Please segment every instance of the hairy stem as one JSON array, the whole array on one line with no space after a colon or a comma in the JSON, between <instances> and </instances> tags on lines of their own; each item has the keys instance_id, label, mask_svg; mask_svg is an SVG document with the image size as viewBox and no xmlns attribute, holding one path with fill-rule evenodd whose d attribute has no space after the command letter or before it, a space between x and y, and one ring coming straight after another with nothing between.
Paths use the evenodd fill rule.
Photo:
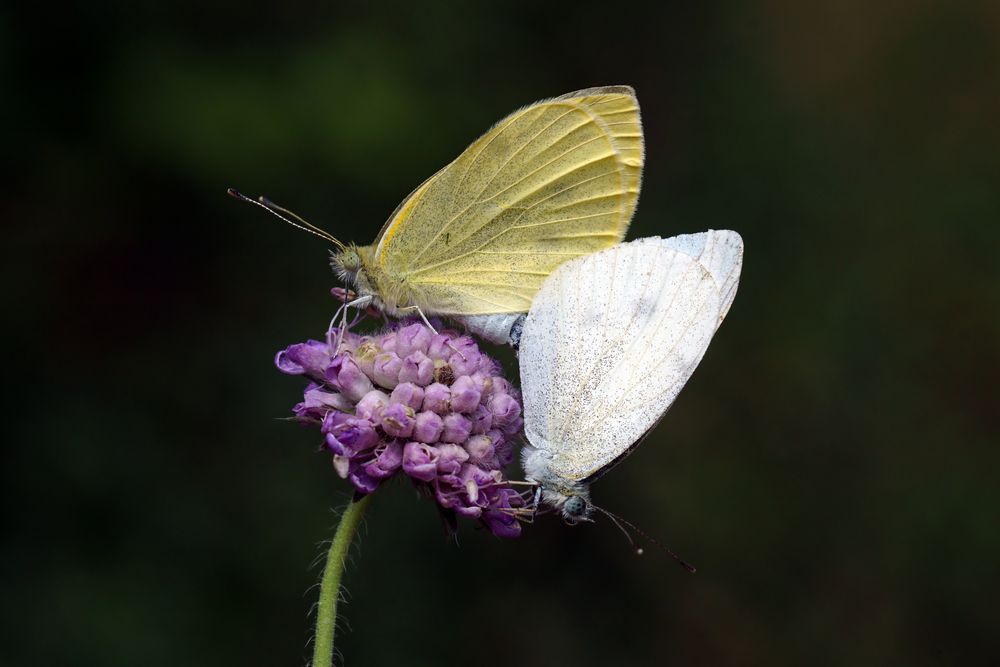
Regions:
<instances>
[{"instance_id":1,"label":"hairy stem","mask_svg":"<svg viewBox=\"0 0 1000 667\"><path fill-rule=\"evenodd\" d=\"M331 667L333 654L337 607L341 580L350 545L365 510L372 497L369 493L356 502L352 502L345 508L330 547L320 585L312 667Z\"/></svg>"}]
</instances>

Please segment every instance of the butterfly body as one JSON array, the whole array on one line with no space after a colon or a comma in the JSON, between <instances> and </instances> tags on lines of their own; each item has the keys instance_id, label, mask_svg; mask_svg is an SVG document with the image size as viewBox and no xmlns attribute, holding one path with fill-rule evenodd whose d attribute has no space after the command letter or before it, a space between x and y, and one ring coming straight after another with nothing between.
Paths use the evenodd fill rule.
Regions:
<instances>
[{"instance_id":1,"label":"butterfly body","mask_svg":"<svg viewBox=\"0 0 1000 667\"><path fill-rule=\"evenodd\" d=\"M371 305L390 316L399 317L405 314L403 309L416 306L428 312L418 300L418 293L408 287L405 276L393 275L380 266L374 259L374 247L350 244L342 251L331 255L331 265L340 279L350 284L358 298L366 298ZM429 312L436 312L431 308Z\"/></svg>"}]
</instances>

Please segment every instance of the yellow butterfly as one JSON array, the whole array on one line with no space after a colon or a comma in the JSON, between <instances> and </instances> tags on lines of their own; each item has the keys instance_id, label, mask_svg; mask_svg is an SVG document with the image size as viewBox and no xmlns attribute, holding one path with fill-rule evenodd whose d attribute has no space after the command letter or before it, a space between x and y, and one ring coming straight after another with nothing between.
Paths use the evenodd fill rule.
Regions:
<instances>
[{"instance_id":1,"label":"yellow butterfly","mask_svg":"<svg viewBox=\"0 0 1000 667\"><path fill-rule=\"evenodd\" d=\"M547 276L563 262L615 245L624 237L637 204L644 157L643 137L638 104L632 87L614 86L581 90L524 107L499 122L454 160L420 185L394 211L371 246L346 245L326 235L339 249L330 260L339 277L354 286L359 298L355 305L371 304L393 317L413 313L453 317L492 342L510 342L512 325L529 309L533 298Z\"/></svg>"}]
</instances>

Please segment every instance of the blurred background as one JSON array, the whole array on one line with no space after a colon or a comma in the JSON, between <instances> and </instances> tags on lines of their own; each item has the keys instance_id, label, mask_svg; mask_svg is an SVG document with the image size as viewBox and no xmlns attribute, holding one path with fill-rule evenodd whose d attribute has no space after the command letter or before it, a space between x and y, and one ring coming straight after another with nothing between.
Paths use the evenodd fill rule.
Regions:
<instances>
[{"instance_id":1,"label":"blurred background","mask_svg":"<svg viewBox=\"0 0 1000 667\"><path fill-rule=\"evenodd\" d=\"M307 660L317 558L349 493L317 448L317 432L280 421L301 396L302 383L273 369L275 351L322 333L334 308L326 245L224 195L227 186L271 197L346 240L369 243L401 198L500 118L523 104L588 86L629 83L639 92L648 143L644 187L630 238L732 227L746 239L746 257L739 297L702 365L652 438L592 491L596 502L627 517L700 567L692 577L654 548L638 559L608 522L570 528L550 516L506 542L463 522L458 546L445 540L433 505L399 483L378 492L349 572L339 645L348 665L959 665L1000 663L996 602L1000 589L1000 457L996 383L1000 366L1000 4L987 2L662 2L653 7L600 3L346 4L97 2L53 6L10 2L0 12L0 115L4 129L2 283L5 349L3 437L0 665L302 665Z\"/></svg>"}]
</instances>

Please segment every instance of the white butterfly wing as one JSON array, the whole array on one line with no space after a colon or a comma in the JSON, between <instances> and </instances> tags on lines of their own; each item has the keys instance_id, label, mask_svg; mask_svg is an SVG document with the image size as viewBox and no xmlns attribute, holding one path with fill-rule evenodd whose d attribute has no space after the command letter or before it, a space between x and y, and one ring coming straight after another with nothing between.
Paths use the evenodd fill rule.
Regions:
<instances>
[{"instance_id":1,"label":"white butterfly wing","mask_svg":"<svg viewBox=\"0 0 1000 667\"><path fill-rule=\"evenodd\" d=\"M729 230L709 230L701 233L680 235L664 239L664 243L669 247L697 259L712 275L719 288L721 305L719 323L724 319L735 297L742 265L743 251L743 240L737 232Z\"/></svg>"},{"instance_id":2,"label":"white butterfly wing","mask_svg":"<svg viewBox=\"0 0 1000 667\"><path fill-rule=\"evenodd\" d=\"M708 234L702 239L642 239L570 261L553 272L535 298L524 326L519 352L527 438L533 446L546 452L549 473L569 481L583 481L623 455L667 410L699 363L734 293L742 251L725 253L713 250L723 238ZM709 267L693 255L709 259ZM720 282L717 276L730 276Z\"/></svg>"}]
</instances>

